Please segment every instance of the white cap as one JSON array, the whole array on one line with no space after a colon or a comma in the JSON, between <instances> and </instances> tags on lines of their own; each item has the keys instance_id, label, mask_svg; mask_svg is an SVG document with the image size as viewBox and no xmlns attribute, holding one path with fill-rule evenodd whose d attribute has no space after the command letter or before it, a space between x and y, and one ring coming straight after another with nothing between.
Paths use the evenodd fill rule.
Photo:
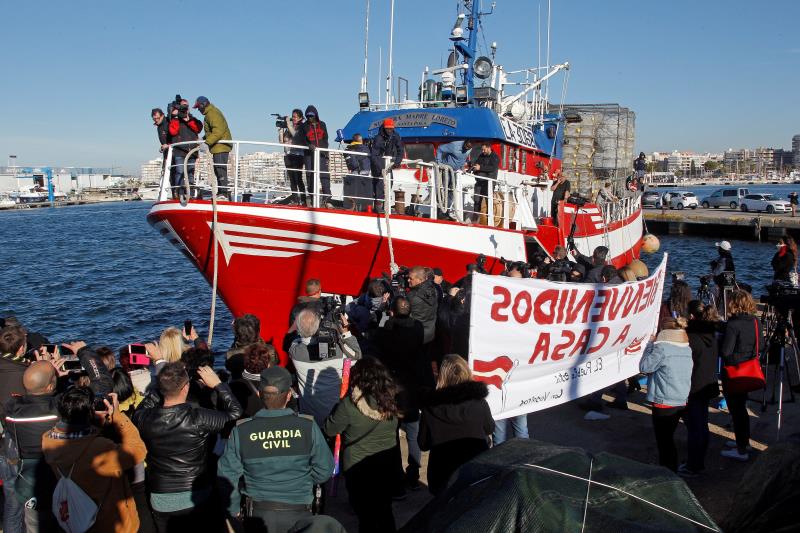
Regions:
<instances>
[{"instance_id":1,"label":"white cap","mask_svg":"<svg viewBox=\"0 0 800 533\"><path fill-rule=\"evenodd\" d=\"M729 251L731 250L731 244L727 241L723 241L715 243L715 246L722 249L722 250Z\"/></svg>"}]
</instances>

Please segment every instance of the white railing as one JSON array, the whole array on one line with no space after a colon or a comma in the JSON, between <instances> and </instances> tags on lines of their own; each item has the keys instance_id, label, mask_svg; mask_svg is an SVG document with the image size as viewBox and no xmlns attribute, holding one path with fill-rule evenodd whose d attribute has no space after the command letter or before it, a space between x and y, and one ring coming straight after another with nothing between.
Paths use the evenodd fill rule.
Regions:
<instances>
[{"instance_id":1,"label":"white railing","mask_svg":"<svg viewBox=\"0 0 800 533\"><path fill-rule=\"evenodd\" d=\"M602 212L604 221L606 225L619 221L627 219L640 209L641 199L641 195L637 194L634 196L627 196L611 202L601 203L598 204Z\"/></svg>"},{"instance_id":2,"label":"white railing","mask_svg":"<svg viewBox=\"0 0 800 533\"><path fill-rule=\"evenodd\" d=\"M321 147L308 153L307 147L271 142L225 140L220 142L231 145L228 163L224 165L228 184L217 184L218 193L235 202L264 194L263 203L287 203L290 194L297 194L289 186L287 172L298 171L303 184L307 186L309 174L312 179L311 191L305 190L313 208L325 207L330 202L336 207L352 209L359 204L387 209L394 207L396 212L431 218L452 218L459 222L518 229L536 227L531 207L532 190L530 184L512 185L503 180L482 177L438 163L404 159L400 169L390 170L391 158L385 158L385 169L382 176L354 174L340 168L345 156L370 157L365 153ZM171 144L168 150L160 185L159 202L178 197L184 204L210 193L214 174L223 164L214 164L202 140ZM252 177L240 175L245 148L258 148L275 150L272 161L277 163L269 168L273 175ZM350 177L372 184L369 190L375 190L375 180L386 179L388 198L380 200L373 195L354 195L347 184ZM282 157L289 149L302 150L311 168L296 169L287 167ZM175 148L181 146L191 147L185 158L175 160ZM327 177L338 190L323 194L322 181ZM474 190L478 180L486 180L487 194L476 194ZM328 158L328 171L320 169L323 157ZM485 207L482 211L475 208L478 198ZM337 168L330 168L336 158ZM199 179L205 174L206 180Z\"/></svg>"}]
</instances>

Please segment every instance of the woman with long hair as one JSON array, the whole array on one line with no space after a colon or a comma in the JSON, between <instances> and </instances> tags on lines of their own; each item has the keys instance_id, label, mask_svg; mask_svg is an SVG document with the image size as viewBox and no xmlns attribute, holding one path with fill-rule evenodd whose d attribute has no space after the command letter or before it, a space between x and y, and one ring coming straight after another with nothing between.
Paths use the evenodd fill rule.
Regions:
<instances>
[{"instance_id":1,"label":"woman with long hair","mask_svg":"<svg viewBox=\"0 0 800 533\"><path fill-rule=\"evenodd\" d=\"M659 324L667 318L676 318L680 317L689 320L688 305L692 298L692 292L690 287L685 281L673 279L670 290L669 297L661 306L659 318Z\"/></svg>"},{"instance_id":2,"label":"woman with long hair","mask_svg":"<svg viewBox=\"0 0 800 533\"><path fill-rule=\"evenodd\" d=\"M172 363L180 360L182 355L186 348L181 331L174 327L169 327L163 331L159 339L158 346L161 358L166 363Z\"/></svg>"},{"instance_id":3,"label":"woman with long hair","mask_svg":"<svg viewBox=\"0 0 800 533\"><path fill-rule=\"evenodd\" d=\"M445 487L452 473L460 466L482 452L488 449L488 438L494 430L495 424L486 398L488 394L487 386L484 382L473 381L471 372L465 360L458 355L446 355L440 367L435 390L424 400L420 424L418 442L422 450L430 450L427 474L429 489L433 494L439 494Z\"/></svg>"},{"instance_id":4,"label":"woman with long hair","mask_svg":"<svg viewBox=\"0 0 800 533\"><path fill-rule=\"evenodd\" d=\"M689 305L690 320L686 331L692 354L693 363L691 377L691 386L686 407L680 414L687 429L687 442L688 454L686 463L679 465L678 474L687 477L694 477L704 469L704 461L709 442L708 413L709 401L719 395L717 376L718 358L718 345L717 332L719 328L720 318L715 306L711 305L706 306L698 300L692 300Z\"/></svg>"},{"instance_id":5,"label":"woman with long hair","mask_svg":"<svg viewBox=\"0 0 800 533\"><path fill-rule=\"evenodd\" d=\"M687 320L682 317L674 318L670 317L661 321L659 334L648 344L640 361L640 372L647 374L647 400L651 405L653 426L658 450L659 464L668 468L674 472L678 470L678 454L674 439L674 433L680 419L681 413L686 405L691 386L692 364L692 353L686 332Z\"/></svg>"},{"instance_id":6,"label":"woman with long hair","mask_svg":"<svg viewBox=\"0 0 800 533\"><path fill-rule=\"evenodd\" d=\"M386 482L395 476L398 441L397 437L398 411L395 400L397 389L387 368L376 359L366 358L357 362L351 371L348 393L337 405L326 421L323 430L329 438L341 433L343 450L342 457L342 470L344 474L350 503L359 519L359 531L363 533L380 531L391 532L396 530L392 508L392 483Z\"/></svg>"},{"instance_id":7,"label":"woman with long hair","mask_svg":"<svg viewBox=\"0 0 800 533\"><path fill-rule=\"evenodd\" d=\"M761 335L761 325L756 315L756 305L751 295L743 290L734 290L727 303L728 319L720 351L720 355L724 365L734 365L739 364L759 356L759 346ZM748 393L732 392L729 387L729 381L723 371L723 391L732 420L735 436L735 443L729 440L728 449L721 451L722 456L741 461L749 460L748 448L750 435L750 422L746 404L748 399Z\"/></svg>"},{"instance_id":8,"label":"woman with long hair","mask_svg":"<svg viewBox=\"0 0 800 533\"><path fill-rule=\"evenodd\" d=\"M790 236L780 237L776 246L777 250L770 262L774 272L773 279L777 281L781 281L792 282L792 273L795 273L797 268L797 245L794 240Z\"/></svg>"}]
</instances>

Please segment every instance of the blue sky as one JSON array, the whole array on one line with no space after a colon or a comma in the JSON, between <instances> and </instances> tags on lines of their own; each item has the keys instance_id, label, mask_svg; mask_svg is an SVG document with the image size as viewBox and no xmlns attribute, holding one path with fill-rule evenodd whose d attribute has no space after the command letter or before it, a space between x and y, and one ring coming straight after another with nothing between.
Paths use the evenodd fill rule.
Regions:
<instances>
[{"instance_id":1,"label":"blue sky","mask_svg":"<svg viewBox=\"0 0 800 533\"><path fill-rule=\"evenodd\" d=\"M157 156L156 139L148 113L153 106L164 107L176 92L191 98L204 94L223 110L237 139L275 140L271 114L314 103L331 131L343 126L357 108L356 98L363 66L363 0L310 0L242 2L93 1L53 2L31 1L5 3L0 48L4 51L0 92L0 165L9 153L18 155L18 164L113 165L135 172L141 162ZM574 103L619 102L637 113L637 150L690 149L709 152L744 146L790 147L791 135L800 132L800 40L796 28L800 7L798 0L747 1L553 0L552 62L572 62L567 101ZM456 14L456 0L396 0L395 74L417 81L425 65L438 68L448 45L447 36ZM537 0L498 0L494 15L485 19L486 42L498 41L498 62L510 69L536 65ZM379 45L383 47L385 75L389 0L372 0L369 89L375 101Z\"/></svg>"}]
</instances>

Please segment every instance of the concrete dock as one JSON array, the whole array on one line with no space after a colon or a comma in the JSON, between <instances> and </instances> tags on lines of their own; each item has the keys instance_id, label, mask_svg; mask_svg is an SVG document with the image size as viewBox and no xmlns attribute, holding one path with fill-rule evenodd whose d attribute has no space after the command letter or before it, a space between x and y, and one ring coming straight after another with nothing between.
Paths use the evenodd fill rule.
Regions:
<instances>
[{"instance_id":1,"label":"concrete dock","mask_svg":"<svg viewBox=\"0 0 800 533\"><path fill-rule=\"evenodd\" d=\"M48 202L24 203L7 206L0 206L0 211L5 210L33 209L40 208L59 207L85 205L110 202L117 202L138 201L142 199L137 196L129 196L127 197L110 197L98 198L72 199L56 201L52 203Z\"/></svg>"},{"instance_id":2,"label":"concrete dock","mask_svg":"<svg viewBox=\"0 0 800 533\"><path fill-rule=\"evenodd\" d=\"M797 237L800 233L800 216L792 218L790 214L774 214L747 212L728 209L698 209L668 210L663 213L660 209L644 209L644 218L649 230L656 234L680 235L684 234L716 236L728 236L741 239L764 240L771 240L787 234Z\"/></svg>"}]
</instances>

